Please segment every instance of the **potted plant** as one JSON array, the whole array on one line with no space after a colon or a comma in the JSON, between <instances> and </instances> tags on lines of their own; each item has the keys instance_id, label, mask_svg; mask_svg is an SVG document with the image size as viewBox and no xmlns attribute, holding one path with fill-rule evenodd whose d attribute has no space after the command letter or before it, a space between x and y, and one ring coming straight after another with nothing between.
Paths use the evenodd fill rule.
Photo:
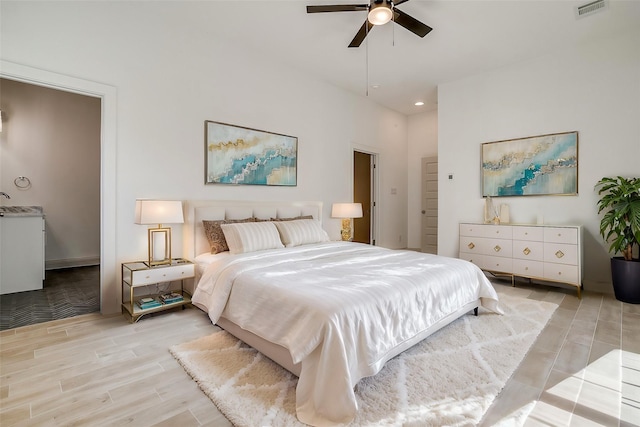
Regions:
<instances>
[{"instance_id":1,"label":"potted plant","mask_svg":"<svg viewBox=\"0 0 640 427\"><path fill-rule=\"evenodd\" d=\"M616 298L621 301L636 304L640 303L640 258L633 258L634 247L640 247L640 178L625 178L619 176L615 178L604 177L594 186L599 189L598 213L604 212L600 225L600 233L606 242L611 242L609 250L613 255L620 253L623 257L615 256L611 258L612 281Z\"/></svg>"}]
</instances>

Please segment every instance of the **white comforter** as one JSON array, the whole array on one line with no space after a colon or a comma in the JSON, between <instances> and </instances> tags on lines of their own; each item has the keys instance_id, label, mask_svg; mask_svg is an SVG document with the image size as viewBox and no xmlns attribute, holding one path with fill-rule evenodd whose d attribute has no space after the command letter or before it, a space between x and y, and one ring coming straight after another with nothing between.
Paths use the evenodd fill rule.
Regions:
<instances>
[{"instance_id":1,"label":"white comforter","mask_svg":"<svg viewBox=\"0 0 640 427\"><path fill-rule=\"evenodd\" d=\"M475 265L462 260L408 251L390 250L368 245L344 242L326 243L222 257L207 267L193 296L193 303L207 311L214 324L221 315L254 334L289 349L294 363L301 362L301 371L296 391L297 415L300 421L313 425L330 425L346 423L353 419L357 410L354 387L361 378L377 373L398 348L407 348L420 333L465 305L481 298L484 307L499 313L497 294L485 276Z\"/></svg>"}]
</instances>

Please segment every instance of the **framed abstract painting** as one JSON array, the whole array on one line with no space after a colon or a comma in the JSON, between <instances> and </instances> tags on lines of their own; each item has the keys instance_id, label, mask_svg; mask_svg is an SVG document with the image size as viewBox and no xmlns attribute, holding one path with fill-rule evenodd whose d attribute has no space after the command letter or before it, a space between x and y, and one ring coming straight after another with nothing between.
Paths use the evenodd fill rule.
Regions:
<instances>
[{"instance_id":1,"label":"framed abstract painting","mask_svg":"<svg viewBox=\"0 0 640 427\"><path fill-rule=\"evenodd\" d=\"M578 195L578 132L575 131L484 143L481 145L482 179L482 189L483 197L519 196L538 195Z\"/></svg>"},{"instance_id":2,"label":"framed abstract painting","mask_svg":"<svg viewBox=\"0 0 640 427\"><path fill-rule=\"evenodd\" d=\"M205 184L265 185L272 186L297 186L297 137L288 136L249 128L211 121L205 121Z\"/></svg>"}]
</instances>

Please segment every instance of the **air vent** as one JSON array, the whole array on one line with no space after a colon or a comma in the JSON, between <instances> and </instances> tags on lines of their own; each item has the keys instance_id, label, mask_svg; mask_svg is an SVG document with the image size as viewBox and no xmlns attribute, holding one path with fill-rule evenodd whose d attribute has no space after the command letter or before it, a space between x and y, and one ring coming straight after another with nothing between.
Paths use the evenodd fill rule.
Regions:
<instances>
[{"instance_id":1,"label":"air vent","mask_svg":"<svg viewBox=\"0 0 640 427\"><path fill-rule=\"evenodd\" d=\"M608 7L608 0L596 0L576 7L575 10L576 18L582 18L606 10Z\"/></svg>"}]
</instances>

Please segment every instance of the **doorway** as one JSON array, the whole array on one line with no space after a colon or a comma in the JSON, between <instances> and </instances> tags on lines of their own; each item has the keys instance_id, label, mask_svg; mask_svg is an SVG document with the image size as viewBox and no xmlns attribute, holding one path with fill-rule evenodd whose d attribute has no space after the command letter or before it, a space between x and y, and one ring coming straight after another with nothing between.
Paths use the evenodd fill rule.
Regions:
<instances>
[{"instance_id":1,"label":"doorway","mask_svg":"<svg viewBox=\"0 0 640 427\"><path fill-rule=\"evenodd\" d=\"M117 109L116 104L117 94L116 87L83 79L69 76L6 61L0 59L0 76L6 78L88 95L100 98L102 111L101 124L101 171L100 190L101 208L100 235L100 310L102 314L120 313L120 292L117 275L116 236L117 232L116 227L116 190L117 186L116 171L116 125Z\"/></svg>"},{"instance_id":2,"label":"doorway","mask_svg":"<svg viewBox=\"0 0 640 427\"><path fill-rule=\"evenodd\" d=\"M1 107L4 118L0 163L0 184L12 197L3 204L10 205L42 205L45 215L45 275L42 289L3 295L0 302L2 307L2 329L10 328L99 311L101 306L101 197L101 167L102 101L100 97L15 78L0 78L3 94ZM20 187L16 182L23 174L29 185Z\"/></svg>"},{"instance_id":3,"label":"doorway","mask_svg":"<svg viewBox=\"0 0 640 427\"><path fill-rule=\"evenodd\" d=\"M428 157L422 159L422 181L422 193L421 197L422 201L422 213L421 251L426 253L437 254L438 248L437 244L438 240L438 158L437 157Z\"/></svg>"},{"instance_id":4,"label":"doorway","mask_svg":"<svg viewBox=\"0 0 640 427\"><path fill-rule=\"evenodd\" d=\"M362 203L363 217L354 219L353 241L361 243L371 244L375 245L374 226L375 222L375 185L376 155L360 151L354 151L353 160L353 199L354 203Z\"/></svg>"}]
</instances>

